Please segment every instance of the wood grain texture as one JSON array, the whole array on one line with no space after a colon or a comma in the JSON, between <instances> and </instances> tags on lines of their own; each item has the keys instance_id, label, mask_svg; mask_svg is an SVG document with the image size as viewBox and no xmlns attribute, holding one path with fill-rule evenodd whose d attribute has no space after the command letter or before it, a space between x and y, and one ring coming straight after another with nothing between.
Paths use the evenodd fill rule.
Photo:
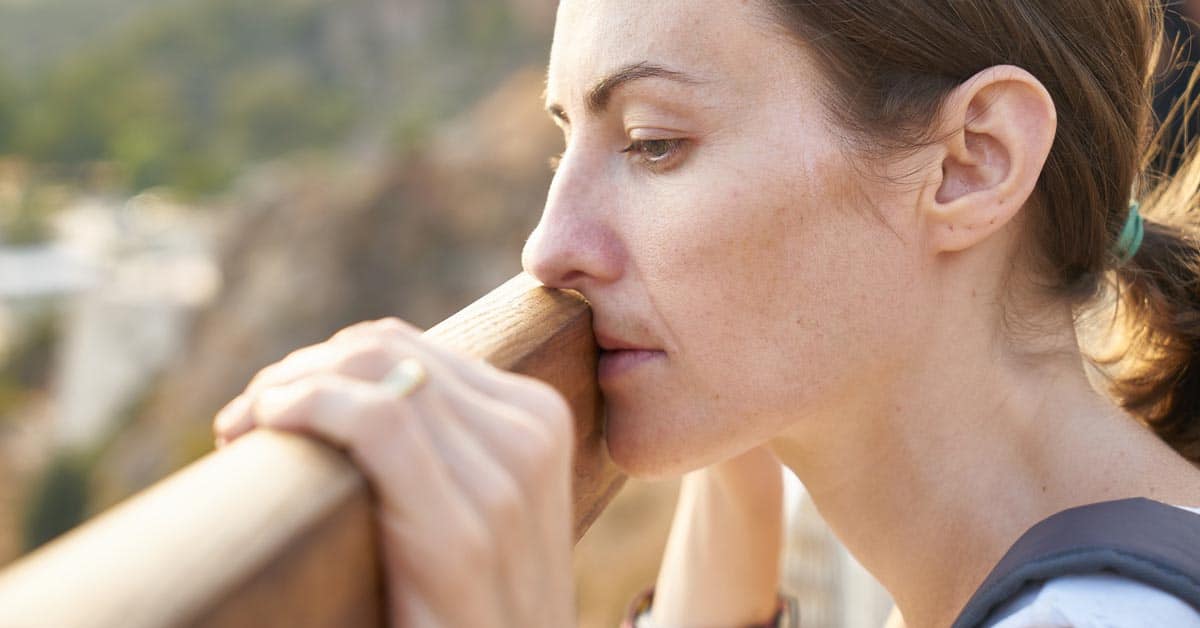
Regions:
<instances>
[{"instance_id":1,"label":"wood grain texture","mask_svg":"<svg viewBox=\"0 0 1200 628\"><path fill-rule=\"evenodd\" d=\"M0 628L95 627L147 628L173 626L322 628L382 625L382 592L369 490L363 477L341 453L305 438L257 431L206 457L0 572ZM426 333L429 338L505 368L544 379L565 394L577 417L575 500L576 535L579 539L624 481L608 459L603 443L600 399L595 383L595 351L588 306L575 294L545 289L523 274Z\"/></svg>"}]
</instances>

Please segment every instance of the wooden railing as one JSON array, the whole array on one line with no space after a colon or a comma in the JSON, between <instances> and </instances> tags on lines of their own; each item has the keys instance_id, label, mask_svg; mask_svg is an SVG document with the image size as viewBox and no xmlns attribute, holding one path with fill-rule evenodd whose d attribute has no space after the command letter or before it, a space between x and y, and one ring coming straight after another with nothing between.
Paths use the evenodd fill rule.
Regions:
<instances>
[{"instance_id":1,"label":"wooden railing","mask_svg":"<svg viewBox=\"0 0 1200 628\"><path fill-rule=\"evenodd\" d=\"M0 628L54 628L203 626L222 627L349 627L382 625L382 599L369 492L364 479L343 454L304 438L257 431L204 458L0 572ZM596 355L589 307L576 294L546 289L522 274L426 333L430 339L487 360L496 366L540 378L559 389L571 404L577 420L574 488L575 528L577 541L624 482L608 459L602 437L600 399L595 382Z\"/></svg>"}]
</instances>

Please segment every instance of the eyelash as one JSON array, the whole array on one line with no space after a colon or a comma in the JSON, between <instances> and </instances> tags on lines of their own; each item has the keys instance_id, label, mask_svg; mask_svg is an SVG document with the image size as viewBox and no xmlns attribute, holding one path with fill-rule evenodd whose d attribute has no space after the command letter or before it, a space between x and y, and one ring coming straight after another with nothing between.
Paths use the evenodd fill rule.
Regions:
<instances>
[{"instance_id":1,"label":"eyelash","mask_svg":"<svg viewBox=\"0 0 1200 628\"><path fill-rule=\"evenodd\" d=\"M686 141L682 139L662 139L658 140L635 140L619 152L623 154L631 154L649 168L659 170L665 169L683 146ZM560 153L549 158L548 165L551 172L556 172L560 166L564 153ZM654 144L661 144L660 148L666 148L662 156L654 156L649 151Z\"/></svg>"},{"instance_id":2,"label":"eyelash","mask_svg":"<svg viewBox=\"0 0 1200 628\"><path fill-rule=\"evenodd\" d=\"M631 154L636 159L652 169L660 170L669 167L670 163L679 153L685 142L683 139L658 139L654 140L634 140L624 149L620 152L624 154ZM651 151L655 148L665 149L659 154Z\"/></svg>"}]
</instances>

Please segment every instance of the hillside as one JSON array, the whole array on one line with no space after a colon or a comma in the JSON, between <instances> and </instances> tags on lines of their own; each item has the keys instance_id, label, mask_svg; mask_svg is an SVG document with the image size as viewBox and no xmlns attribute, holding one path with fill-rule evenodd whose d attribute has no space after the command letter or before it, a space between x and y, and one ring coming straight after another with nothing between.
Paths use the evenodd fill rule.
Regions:
<instances>
[{"instance_id":1,"label":"hillside","mask_svg":"<svg viewBox=\"0 0 1200 628\"><path fill-rule=\"evenodd\" d=\"M401 146L457 112L517 67L542 62L549 36L546 15L525 2L347 0L335 3L312 0L169 0L165 3L142 0L51 0L15 4L10 0L0 8L0 152L17 153L58 174L88 181L91 165L109 164L105 182L130 191L165 185L194 196L223 190L248 165L301 150L326 150L350 142Z\"/></svg>"}]
</instances>

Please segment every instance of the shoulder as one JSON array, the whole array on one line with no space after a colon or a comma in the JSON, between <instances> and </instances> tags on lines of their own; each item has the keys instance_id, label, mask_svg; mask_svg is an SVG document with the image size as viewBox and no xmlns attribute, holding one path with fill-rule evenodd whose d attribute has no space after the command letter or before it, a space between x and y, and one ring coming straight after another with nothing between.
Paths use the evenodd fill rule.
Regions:
<instances>
[{"instance_id":1,"label":"shoulder","mask_svg":"<svg viewBox=\"0 0 1200 628\"><path fill-rule=\"evenodd\" d=\"M1098 627L1124 628L1170 626L1181 628L1200 628L1200 613L1175 596L1150 586L1114 574L1092 574L1088 575L1056 577L1043 583L1028 586L1009 602L997 610L987 625L991 628L1015 628L1060 626L1085 628Z\"/></svg>"}]
</instances>

